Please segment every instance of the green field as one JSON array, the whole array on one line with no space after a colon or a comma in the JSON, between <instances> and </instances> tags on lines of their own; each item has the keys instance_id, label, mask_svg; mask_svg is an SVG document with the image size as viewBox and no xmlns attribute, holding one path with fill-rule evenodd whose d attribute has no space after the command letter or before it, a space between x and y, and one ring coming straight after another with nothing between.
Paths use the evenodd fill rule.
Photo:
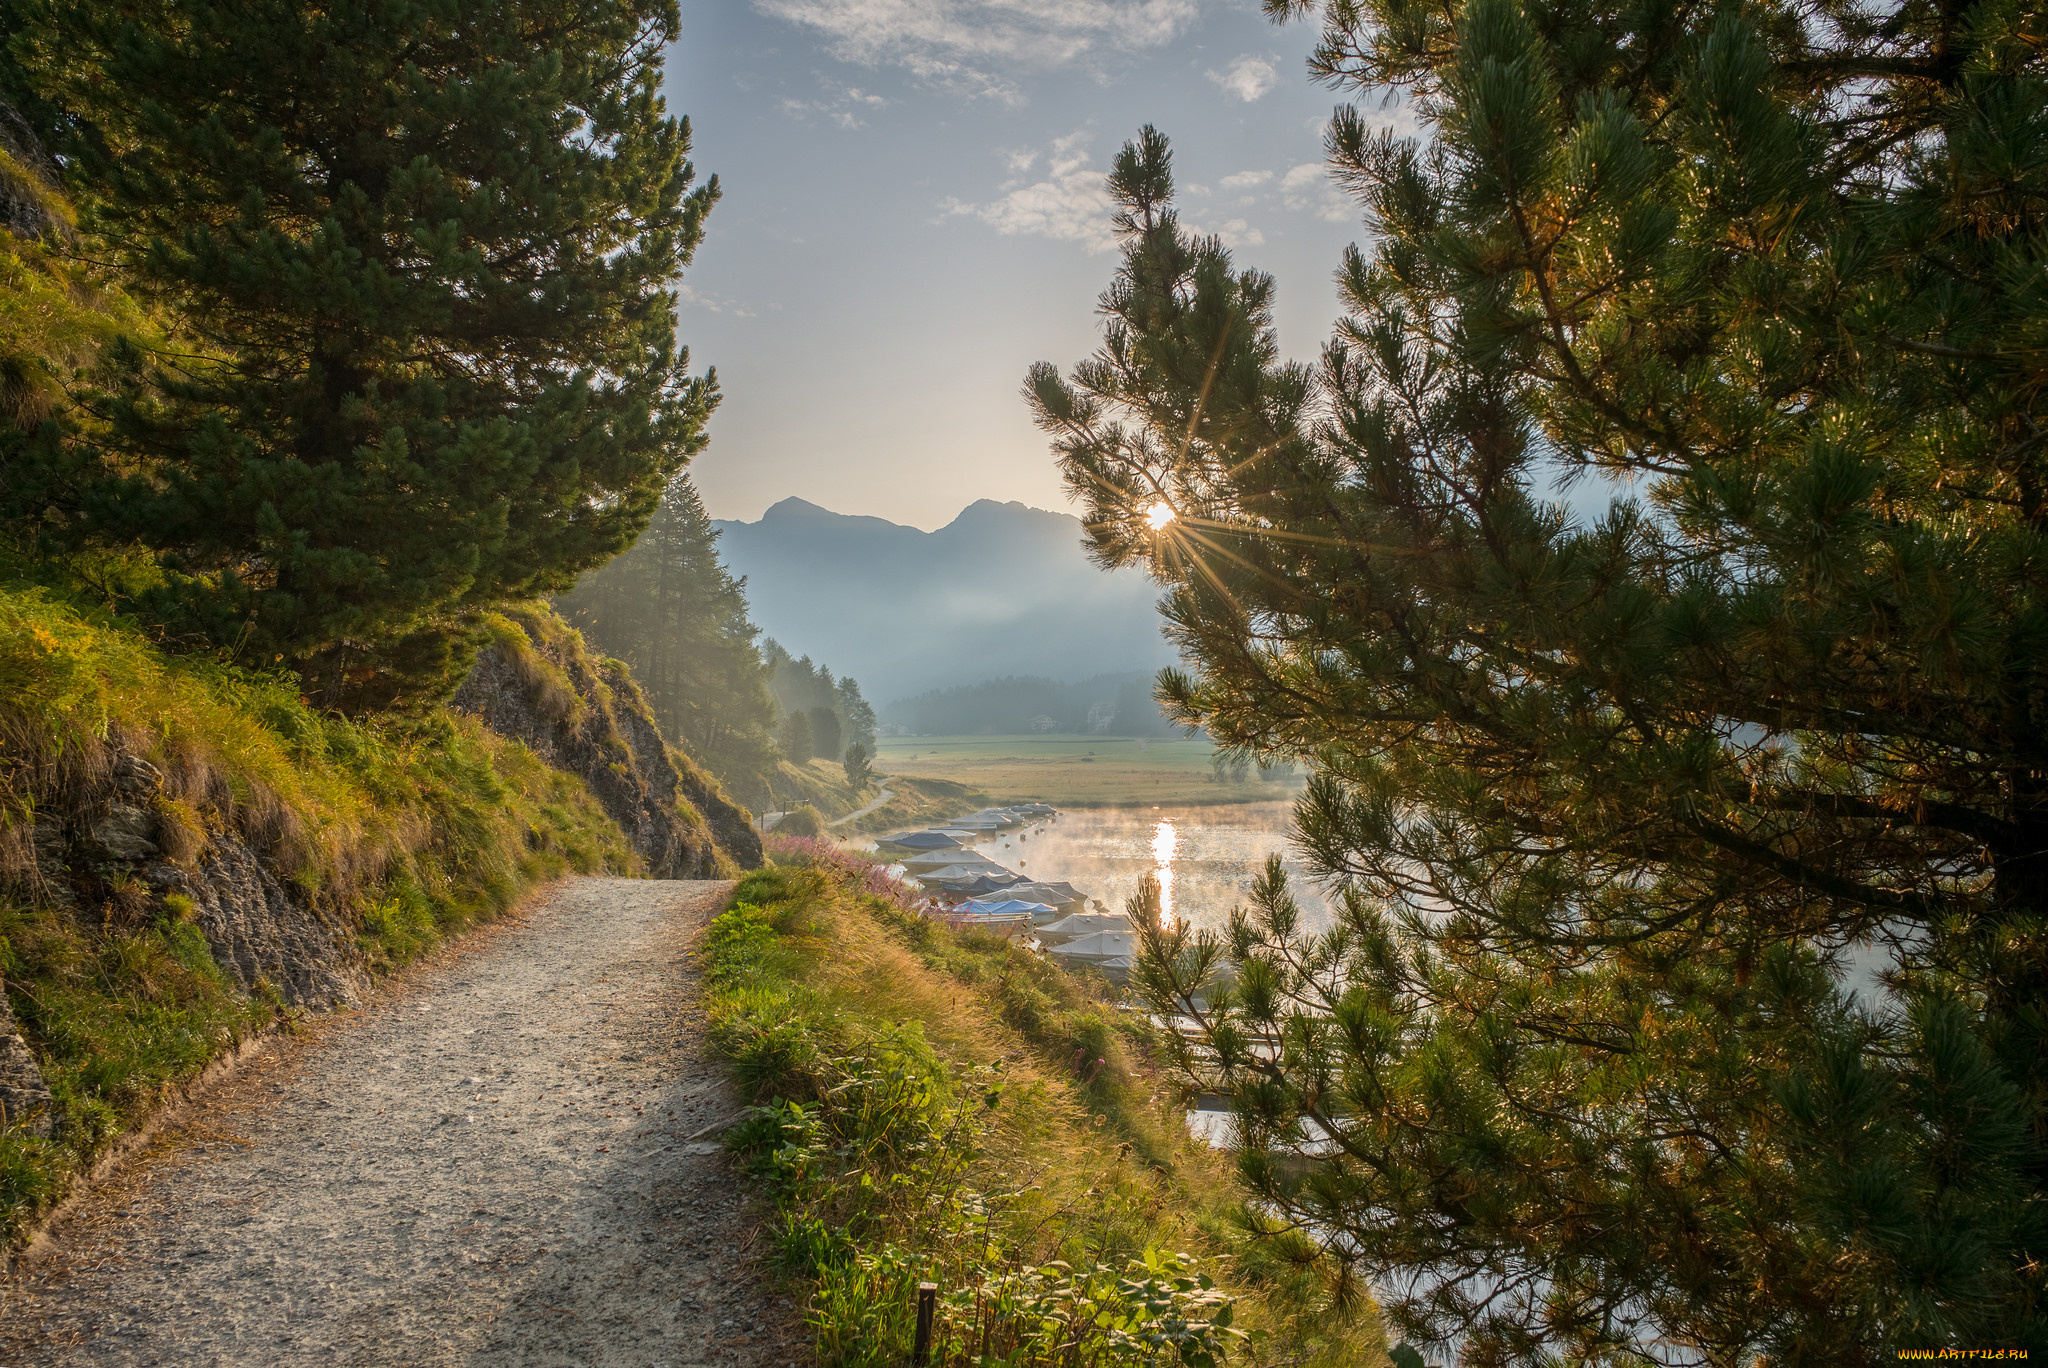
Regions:
<instances>
[{"instance_id":1,"label":"green field","mask_svg":"<svg viewBox=\"0 0 2048 1368\"><path fill-rule=\"evenodd\" d=\"M1299 780L1262 784L1254 771L1248 783L1217 783L1211 765L1214 749L1206 739L1143 740L1095 735L1015 735L887 738L880 741L874 767L880 773L925 776L967 785L1000 802L1036 799L1064 806L1111 806L1132 803L1236 803L1289 797L1298 790Z\"/></svg>"}]
</instances>

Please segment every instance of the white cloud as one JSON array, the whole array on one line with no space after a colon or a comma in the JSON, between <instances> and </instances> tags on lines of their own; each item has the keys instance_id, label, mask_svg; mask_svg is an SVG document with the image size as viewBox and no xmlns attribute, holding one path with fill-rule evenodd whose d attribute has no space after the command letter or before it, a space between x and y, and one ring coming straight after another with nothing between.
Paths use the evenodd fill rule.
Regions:
<instances>
[{"instance_id":1,"label":"white cloud","mask_svg":"<svg viewBox=\"0 0 2048 1368\"><path fill-rule=\"evenodd\" d=\"M1227 92L1248 103L1258 100L1276 84L1278 75L1276 68L1268 58L1250 54L1237 57L1224 72L1208 71L1207 76Z\"/></svg>"},{"instance_id":2,"label":"white cloud","mask_svg":"<svg viewBox=\"0 0 2048 1368\"><path fill-rule=\"evenodd\" d=\"M681 283L676 287L680 304L686 309L695 308L748 320L756 316L755 310L745 304L723 296L702 293L686 283Z\"/></svg>"},{"instance_id":3,"label":"white cloud","mask_svg":"<svg viewBox=\"0 0 2048 1368\"><path fill-rule=\"evenodd\" d=\"M889 104L887 98L853 87L835 87L825 86L818 99L808 100L784 97L779 104L785 114L798 119L817 117L826 119L845 129L858 129L865 126L861 113Z\"/></svg>"},{"instance_id":4,"label":"white cloud","mask_svg":"<svg viewBox=\"0 0 2048 1368\"><path fill-rule=\"evenodd\" d=\"M1199 235L1214 236L1220 239L1225 247L1234 250L1263 245L1265 240L1261 231L1243 218L1234 218L1215 225L1188 223L1189 230Z\"/></svg>"},{"instance_id":5,"label":"white cloud","mask_svg":"<svg viewBox=\"0 0 2048 1368\"><path fill-rule=\"evenodd\" d=\"M1323 166L1317 163L1303 163L1291 168L1281 179L1279 187L1283 206L1291 212L1310 212L1323 221L1335 223L1349 222L1357 217L1357 208L1329 180Z\"/></svg>"},{"instance_id":6,"label":"white cloud","mask_svg":"<svg viewBox=\"0 0 2048 1368\"><path fill-rule=\"evenodd\" d=\"M1263 184L1272 178L1272 173L1267 170L1248 170L1227 175L1221 178L1219 185L1226 190L1240 190Z\"/></svg>"},{"instance_id":7,"label":"white cloud","mask_svg":"<svg viewBox=\"0 0 2048 1368\"><path fill-rule=\"evenodd\" d=\"M899 65L926 82L966 94L1014 102L1021 98L1008 70L1066 68L1103 52L1156 46L1177 37L1197 16L1204 0L752 0L761 13L811 29L822 36L835 56L858 63Z\"/></svg>"},{"instance_id":8,"label":"white cloud","mask_svg":"<svg viewBox=\"0 0 2048 1368\"><path fill-rule=\"evenodd\" d=\"M1080 244L1092 254L1114 250L1115 240L1111 220L1114 208L1105 183L1107 173L1090 165L1085 130L1055 140L1047 157L1046 177L1025 185L1020 178L1004 183L1001 197L981 204L949 200L940 207L947 217L972 217L995 228L1000 234L1036 236ZM999 153L1013 171L1025 171L1037 163L1037 154L1021 158L1018 152Z\"/></svg>"}]
</instances>

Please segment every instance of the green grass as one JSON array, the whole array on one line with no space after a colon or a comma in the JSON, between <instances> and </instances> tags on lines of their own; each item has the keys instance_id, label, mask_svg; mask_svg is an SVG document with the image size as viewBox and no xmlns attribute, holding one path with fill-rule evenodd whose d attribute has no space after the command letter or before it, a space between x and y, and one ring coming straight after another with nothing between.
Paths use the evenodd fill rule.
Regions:
<instances>
[{"instance_id":1,"label":"green grass","mask_svg":"<svg viewBox=\"0 0 2048 1368\"><path fill-rule=\"evenodd\" d=\"M1218 782L1213 767L1214 747L1205 739L1142 740L1093 734L883 738L873 765L878 773L926 776L971 787L999 802L1038 800L1069 807L1114 806L1133 803L1191 805L1234 803L1289 798L1299 789L1296 781L1262 782L1253 770L1245 782Z\"/></svg>"},{"instance_id":2,"label":"green grass","mask_svg":"<svg viewBox=\"0 0 2048 1368\"><path fill-rule=\"evenodd\" d=\"M1370 1300L1301 1235L1272 1229L1242 1203L1228 1159L1188 1137L1173 1089L1148 1063L1154 1043L1144 1017L1119 1010L1090 982L977 932L957 935L867 891L850 857L813 845L821 854L747 876L704 949L711 1034L756 1107L729 1140L770 1194L778 1256L802 1294L824 1368L879 1368L905 1360L917 1281L937 1281L942 1295L935 1365L1203 1364L1226 1352L1231 1362L1311 1368L1385 1364L1385 1344Z\"/></svg>"},{"instance_id":3,"label":"green grass","mask_svg":"<svg viewBox=\"0 0 2048 1368\"><path fill-rule=\"evenodd\" d=\"M164 776L154 803L165 857L193 867L213 840L244 840L320 909L358 928L358 945L371 968L385 971L425 953L452 932L501 912L535 882L569 870L631 872L635 858L581 783L466 717L443 711L404 721L361 723L308 708L289 680L162 652L136 628L80 609L49 590L0 582L0 979L56 1101L56 1136L40 1140L19 1127L0 1133L0 1240L17 1238L109 1142L240 1038L289 1016L275 992L241 993L213 961L184 896L163 896L112 871L75 870L60 895L40 880L28 834L39 814L74 823L108 798L113 762L122 754L146 757Z\"/></svg>"}]
</instances>

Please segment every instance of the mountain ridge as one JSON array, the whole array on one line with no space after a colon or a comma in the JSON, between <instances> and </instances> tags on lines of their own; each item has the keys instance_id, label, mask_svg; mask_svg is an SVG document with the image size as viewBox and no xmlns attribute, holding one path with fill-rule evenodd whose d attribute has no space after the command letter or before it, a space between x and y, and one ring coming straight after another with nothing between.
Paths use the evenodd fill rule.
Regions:
<instances>
[{"instance_id":1,"label":"mountain ridge","mask_svg":"<svg viewBox=\"0 0 2048 1368\"><path fill-rule=\"evenodd\" d=\"M869 698L881 702L1014 674L1074 680L1118 672L1154 670L1176 658L1160 631L1156 587L1141 570L1104 571L1087 559L1081 522L1070 514L992 498L970 502L946 525L929 532L871 515L844 515L792 495L768 507L757 521L715 520L722 559L733 574L744 577L754 621L784 648L856 677Z\"/></svg>"}]
</instances>

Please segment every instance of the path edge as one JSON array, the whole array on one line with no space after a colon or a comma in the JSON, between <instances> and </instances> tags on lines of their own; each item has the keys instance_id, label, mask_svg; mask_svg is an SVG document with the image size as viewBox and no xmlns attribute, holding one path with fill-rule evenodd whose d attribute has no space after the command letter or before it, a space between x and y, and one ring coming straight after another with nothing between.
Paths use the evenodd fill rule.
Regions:
<instances>
[{"instance_id":1,"label":"path edge","mask_svg":"<svg viewBox=\"0 0 2048 1368\"><path fill-rule=\"evenodd\" d=\"M489 921L473 924L426 956L372 982L362 1001L316 1013L299 1013L266 1025L212 1060L191 1077L168 1088L162 1100L139 1123L115 1138L88 1168L73 1177L64 1195L14 1242L0 1242L0 1278L8 1277L51 1252L55 1245L54 1228L162 1131L189 1118L211 1091L234 1075L258 1049L294 1035L292 1028L307 1020L333 1021L345 1011L358 1012L420 973L466 951L475 933L501 926L538 908L576 877L564 874L532 886L510 906Z\"/></svg>"}]
</instances>

